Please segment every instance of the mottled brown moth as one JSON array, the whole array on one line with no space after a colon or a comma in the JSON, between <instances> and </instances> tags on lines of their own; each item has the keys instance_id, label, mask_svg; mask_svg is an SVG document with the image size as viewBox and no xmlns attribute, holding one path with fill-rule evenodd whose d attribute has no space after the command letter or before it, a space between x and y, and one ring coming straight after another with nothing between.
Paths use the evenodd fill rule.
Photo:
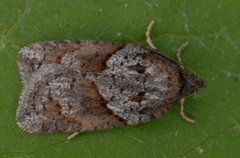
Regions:
<instances>
[{"instance_id":1,"label":"mottled brown moth","mask_svg":"<svg viewBox=\"0 0 240 158\"><path fill-rule=\"evenodd\" d=\"M23 81L23 88L16 117L18 125L24 130L31 133L43 133L66 132L75 134L81 132L117 127L125 125L134 125L144 123L161 116L165 113L178 102L181 101L181 108L180 112L182 117L189 122L195 121L185 115L183 107L184 98L206 85L205 81L199 78L194 74L189 74L183 65L181 58L182 49L188 45L184 43L178 50L177 54L178 62L175 61L165 56L154 47L150 38L150 32L153 22L152 20L146 32L148 48L137 44L126 44L88 40L72 41L54 41L32 44L21 49L17 60Z\"/></svg>"}]
</instances>

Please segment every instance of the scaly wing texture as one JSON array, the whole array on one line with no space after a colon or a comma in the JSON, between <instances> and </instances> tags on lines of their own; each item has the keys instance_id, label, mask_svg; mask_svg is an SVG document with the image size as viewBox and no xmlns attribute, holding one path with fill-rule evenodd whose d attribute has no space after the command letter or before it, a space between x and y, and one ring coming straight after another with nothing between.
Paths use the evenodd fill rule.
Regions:
<instances>
[{"instance_id":1,"label":"scaly wing texture","mask_svg":"<svg viewBox=\"0 0 240 158\"><path fill-rule=\"evenodd\" d=\"M109 56L122 46L118 44L96 42L90 41L68 42L51 42L31 45L21 50L19 56L18 63L23 79L23 84L24 86L20 101L20 105L17 111L17 122L20 127L29 132L64 132L89 131L99 129L110 128L124 124L125 122L114 115L105 105L105 101L98 92L94 83L86 79L89 72L99 72L105 66L104 63Z\"/></svg>"},{"instance_id":2,"label":"scaly wing texture","mask_svg":"<svg viewBox=\"0 0 240 158\"><path fill-rule=\"evenodd\" d=\"M132 125L146 122L156 117L159 117L163 114L168 111L171 106L179 99L179 93L181 86L179 71L179 67L174 63L162 56L152 51L137 45L126 45L123 49L119 50L116 54L112 55L107 62L107 67L98 77L97 83L100 93L108 100L107 107L113 111L118 116L127 121L127 123Z\"/></svg>"},{"instance_id":3,"label":"scaly wing texture","mask_svg":"<svg viewBox=\"0 0 240 158\"><path fill-rule=\"evenodd\" d=\"M77 132L116 127L124 124L128 124L132 125L146 122L167 112L172 105L179 99L179 93L181 85L179 73L179 67L173 62L150 50L138 45L124 45L115 43L111 43L92 41L76 41L74 42L67 41L63 42L50 42L30 45L20 51L18 62L23 79L24 88L21 96L20 103L17 113L17 121L19 126L29 132L47 132Z\"/></svg>"}]
</instances>

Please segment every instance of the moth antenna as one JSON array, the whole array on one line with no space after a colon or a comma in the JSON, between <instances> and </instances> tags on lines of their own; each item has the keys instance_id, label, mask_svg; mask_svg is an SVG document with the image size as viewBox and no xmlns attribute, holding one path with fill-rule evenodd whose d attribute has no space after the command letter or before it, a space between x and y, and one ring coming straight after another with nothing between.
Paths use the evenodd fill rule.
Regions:
<instances>
[{"instance_id":1,"label":"moth antenna","mask_svg":"<svg viewBox=\"0 0 240 158\"><path fill-rule=\"evenodd\" d=\"M145 33L146 37L146 41L150 48L155 49L156 49L156 48L153 43L151 39L151 31L153 26L155 22L153 19L149 24Z\"/></svg>"},{"instance_id":2,"label":"moth antenna","mask_svg":"<svg viewBox=\"0 0 240 158\"><path fill-rule=\"evenodd\" d=\"M185 98L182 98L180 101L181 106L180 109L180 116L186 121L190 123L195 123L195 120L186 115L185 111L184 110L184 104Z\"/></svg>"}]
</instances>

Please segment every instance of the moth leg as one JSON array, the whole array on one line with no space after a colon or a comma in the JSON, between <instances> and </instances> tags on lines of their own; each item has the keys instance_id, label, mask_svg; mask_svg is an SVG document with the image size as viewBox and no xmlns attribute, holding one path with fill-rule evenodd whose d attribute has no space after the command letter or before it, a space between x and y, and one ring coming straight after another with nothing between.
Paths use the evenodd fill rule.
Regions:
<instances>
[{"instance_id":1,"label":"moth leg","mask_svg":"<svg viewBox=\"0 0 240 158\"><path fill-rule=\"evenodd\" d=\"M156 48L153 43L151 39L151 33L152 27L154 24L154 20L152 20L149 24L145 33L146 37L146 41L150 48L155 49L156 49Z\"/></svg>"},{"instance_id":2,"label":"moth leg","mask_svg":"<svg viewBox=\"0 0 240 158\"><path fill-rule=\"evenodd\" d=\"M187 116L184 110L184 104L185 98L182 98L180 101L181 106L180 109L180 114L182 118L186 121L191 123L195 123L195 120Z\"/></svg>"},{"instance_id":3,"label":"moth leg","mask_svg":"<svg viewBox=\"0 0 240 158\"><path fill-rule=\"evenodd\" d=\"M178 48L177 53L176 55L179 63L182 70L185 70L185 68L182 61L182 56L181 58L183 51L183 49L187 47L189 43L187 42L185 43L184 43Z\"/></svg>"},{"instance_id":4,"label":"moth leg","mask_svg":"<svg viewBox=\"0 0 240 158\"><path fill-rule=\"evenodd\" d=\"M68 135L67 140L69 140L73 138L79 134L79 132L76 132L72 133L69 137Z\"/></svg>"}]
</instances>

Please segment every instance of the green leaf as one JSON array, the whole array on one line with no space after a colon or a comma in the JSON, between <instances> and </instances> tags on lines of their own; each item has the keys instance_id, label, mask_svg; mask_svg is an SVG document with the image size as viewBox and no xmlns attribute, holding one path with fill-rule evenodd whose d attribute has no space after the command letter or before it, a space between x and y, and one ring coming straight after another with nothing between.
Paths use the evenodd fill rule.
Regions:
<instances>
[{"instance_id":1,"label":"green leaf","mask_svg":"<svg viewBox=\"0 0 240 158\"><path fill-rule=\"evenodd\" d=\"M172 158L181 157L185 158L200 157L222 158L239 157L240 153L240 101L239 97L240 87L240 14L239 10L240 0L217 0L213 1L205 0L185 0L181 1L173 0L114 0L110 1L104 0L99 1L89 0L84 1L66 0L1 0L0 5L0 122L0 157L6 158L25 157L122 157L153 157ZM16 125L15 115L22 86L16 62L16 56L21 47L34 42L51 40L78 39L90 39L145 44L145 31L148 24L152 19L156 21L152 31L152 39L157 48L170 57L174 59L177 48L187 40L190 44L183 54L183 60L186 66L192 69L201 77L208 79L209 85L206 89L201 90L194 96L187 98L185 105L187 113L197 120L193 125L184 121L179 117L179 104L163 117L146 124L80 134L69 142L65 142L67 134L30 134L23 131Z\"/></svg>"}]
</instances>

